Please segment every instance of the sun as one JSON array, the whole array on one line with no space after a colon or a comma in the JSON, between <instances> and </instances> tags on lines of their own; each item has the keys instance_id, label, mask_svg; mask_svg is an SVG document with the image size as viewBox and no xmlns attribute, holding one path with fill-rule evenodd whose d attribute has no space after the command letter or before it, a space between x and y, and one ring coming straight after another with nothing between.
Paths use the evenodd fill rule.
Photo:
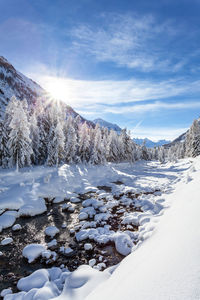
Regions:
<instances>
[{"instance_id":1,"label":"sun","mask_svg":"<svg viewBox=\"0 0 200 300\"><path fill-rule=\"evenodd\" d=\"M45 82L44 87L46 91L50 94L53 99L62 100L60 101L68 102L70 98L70 88L69 83L65 79L53 77L47 76L49 77L45 78Z\"/></svg>"}]
</instances>

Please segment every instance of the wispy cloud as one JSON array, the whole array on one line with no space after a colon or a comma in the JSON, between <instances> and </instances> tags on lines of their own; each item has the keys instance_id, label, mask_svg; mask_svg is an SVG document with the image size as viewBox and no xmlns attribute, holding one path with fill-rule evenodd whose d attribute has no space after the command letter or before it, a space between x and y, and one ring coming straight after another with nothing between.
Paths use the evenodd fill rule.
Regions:
<instances>
[{"instance_id":1,"label":"wispy cloud","mask_svg":"<svg viewBox=\"0 0 200 300\"><path fill-rule=\"evenodd\" d=\"M144 111L155 110L161 108L181 108L187 104L180 103L170 104L162 102L158 102L158 100L167 99L177 96L188 95L192 96L200 92L200 80L191 82L179 79L156 82L151 80L133 79L121 81L108 80L100 81L96 81L76 80L65 77L56 77L48 74L47 70L40 68L40 73L26 72L27 75L38 82L49 92L57 92L57 98L64 101L75 108L80 109L84 107L90 108L89 112L95 110L99 107L113 113L118 113L119 108L113 105L125 104L126 106L120 108L120 112L135 111ZM153 103L137 105L127 105L129 103L140 102L143 101L157 101ZM191 103L187 106L200 105L197 103Z\"/></svg>"},{"instance_id":2,"label":"wispy cloud","mask_svg":"<svg viewBox=\"0 0 200 300\"><path fill-rule=\"evenodd\" d=\"M132 69L137 69L141 71L150 71L154 70L161 71L175 71L179 69L184 65L184 61L178 57L174 60L175 57L170 57L168 50L175 38L179 33L178 27L169 22L160 23L151 15L143 15L143 16L127 14L104 14L101 18L100 26L91 26L87 24L81 24L71 30L71 35L73 39L73 46L75 51L83 52L87 55L91 55L95 57L97 61L108 61L116 63L119 66L125 66Z\"/></svg>"},{"instance_id":3,"label":"wispy cloud","mask_svg":"<svg viewBox=\"0 0 200 300\"><path fill-rule=\"evenodd\" d=\"M162 128L154 127L138 127L131 130L131 136L134 137L144 138L148 137L150 139L154 141L157 141L163 139L169 140L173 140L183 133L187 131L189 129L187 128L182 128L176 129L169 127L160 127Z\"/></svg>"},{"instance_id":4,"label":"wispy cloud","mask_svg":"<svg viewBox=\"0 0 200 300\"><path fill-rule=\"evenodd\" d=\"M107 107L105 108L104 112L108 113L118 114L137 113L141 113L143 114L148 112L152 112L164 110L174 110L191 109L200 108L200 102L178 102L172 103L156 101L156 102L129 106L121 107L119 108L118 106L114 107Z\"/></svg>"}]
</instances>

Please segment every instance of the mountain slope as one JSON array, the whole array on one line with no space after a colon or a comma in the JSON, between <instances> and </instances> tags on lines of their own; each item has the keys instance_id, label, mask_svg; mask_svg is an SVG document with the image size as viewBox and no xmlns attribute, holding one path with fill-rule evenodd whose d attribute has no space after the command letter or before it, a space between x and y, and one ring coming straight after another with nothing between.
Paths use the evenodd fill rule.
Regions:
<instances>
[{"instance_id":1,"label":"mountain slope","mask_svg":"<svg viewBox=\"0 0 200 300\"><path fill-rule=\"evenodd\" d=\"M171 142L167 140L159 140L158 142L154 142L147 138L142 139L138 138L133 138L133 140L136 144L141 145L145 142L147 148L152 148L156 146L161 146L165 144L169 144ZM111 123L104 120L100 118L93 120L93 123L98 124L102 127L108 128L110 131L111 129L119 133L120 133L122 129L116 124Z\"/></svg>"},{"instance_id":2,"label":"mountain slope","mask_svg":"<svg viewBox=\"0 0 200 300\"><path fill-rule=\"evenodd\" d=\"M171 143L169 142L171 141L165 140L160 140L156 142L154 142L151 140L147 138L141 139L137 138L133 138L133 140L136 144L141 145L145 142L146 147L150 148L157 147L167 144Z\"/></svg>"},{"instance_id":3,"label":"mountain slope","mask_svg":"<svg viewBox=\"0 0 200 300\"><path fill-rule=\"evenodd\" d=\"M101 126L99 127L104 127L109 129L110 130L112 129L113 130L119 133L120 133L122 129L116 124L111 123L104 120L100 118L93 120L94 125L95 124L99 124Z\"/></svg>"},{"instance_id":4,"label":"mountain slope","mask_svg":"<svg viewBox=\"0 0 200 300\"><path fill-rule=\"evenodd\" d=\"M188 133L189 129L188 130L175 139L171 142L164 145L165 148L170 148L172 146L176 145L178 143L183 143L185 141L187 133ZM200 116L197 120L200 125Z\"/></svg>"},{"instance_id":5,"label":"mountain slope","mask_svg":"<svg viewBox=\"0 0 200 300\"><path fill-rule=\"evenodd\" d=\"M5 108L9 101L12 96L15 96L16 98L21 100L26 99L29 105L30 106L34 106L38 99L42 99L45 103L45 100L48 104L51 100L50 96L42 87L32 80L28 78L21 73L16 70L4 57L0 56L0 118L4 115ZM71 116L75 117L79 115L76 111L75 112L71 106L65 105L66 113L66 117ZM80 116L82 122L87 121L88 125L94 127L94 124L90 121L87 120Z\"/></svg>"}]
</instances>

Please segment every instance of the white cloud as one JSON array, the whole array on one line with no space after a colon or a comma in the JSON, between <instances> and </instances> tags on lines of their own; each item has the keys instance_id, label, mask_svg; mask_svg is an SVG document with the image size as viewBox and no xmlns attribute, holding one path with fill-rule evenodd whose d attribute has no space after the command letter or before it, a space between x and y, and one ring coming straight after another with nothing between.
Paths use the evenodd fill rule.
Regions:
<instances>
[{"instance_id":1,"label":"white cloud","mask_svg":"<svg viewBox=\"0 0 200 300\"><path fill-rule=\"evenodd\" d=\"M169 140L173 140L183 133L187 131L189 129L187 128L181 128L177 129L165 127L161 128L155 127L138 127L131 130L131 136L137 138L144 138L148 137L150 139L154 141L157 141L163 139Z\"/></svg>"},{"instance_id":2,"label":"white cloud","mask_svg":"<svg viewBox=\"0 0 200 300\"><path fill-rule=\"evenodd\" d=\"M121 107L113 107L105 108L105 112L109 112L115 114L138 113L146 113L152 111L169 110L192 109L196 108L200 108L200 102L181 102L171 103L156 101L157 102L129 106Z\"/></svg>"},{"instance_id":3,"label":"white cloud","mask_svg":"<svg viewBox=\"0 0 200 300\"><path fill-rule=\"evenodd\" d=\"M182 67L182 62L177 56L177 62L175 63L170 59L168 50L170 43L177 34L179 34L179 29L168 22L162 23L158 22L152 15L147 15L141 16L134 14L105 14L102 19L99 26L90 26L87 24L81 24L71 30L71 35L73 39L73 50L86 55L90 54L95 57L97 61L110 61L115 63L119 66L125 66L132 69L137 69L141 71L150 71L154 70L159 71L176 71ZM175 53L173 53L173 60L175 56Z\"/></svg>"},{"instance_id":4,"label":"white cloud","mask_svg":"<svg viewBox=\"0 0 200 300\"><path fill-rule=\"evenodd\" d=\"M31 78L37 82L55 97L63 101L77 109L87 108L89 113L90 112L99 108L105 110L106 112L119 113L125 113L129 111L135 111L135 112L156 110L162 108L181 108L185 105L190 106L190 104L186 104L180 103L170 104L162 102L158 102L157 100L166 99L177 96L185 95L195 93L200 91L200 81L189 82L181 79L156 82L148 80L133 79L121 81L108 80L98 81L75 80L65 77L57 77L43 67L37 68L41 71L39 74L31 71L25 73ZM111 106L109 107L108 105L126 104L132 102L139 102L142 101L157 101L152 104L132 105L120 107ZM193 105L197 107L198 103L191 103L191 107Z\"/></svg>"}]
</instances>

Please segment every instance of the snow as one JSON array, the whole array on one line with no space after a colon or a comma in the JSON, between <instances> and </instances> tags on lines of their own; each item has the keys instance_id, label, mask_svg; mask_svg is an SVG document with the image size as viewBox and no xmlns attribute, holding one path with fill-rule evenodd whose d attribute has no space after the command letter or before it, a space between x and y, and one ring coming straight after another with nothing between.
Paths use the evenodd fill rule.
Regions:
<instances>
[{"instance_id":1,"label":"snow","mask_svg":"<svg viewBox=\"0 0 200 300\"><path fill-rule=\"evenodd\" d=\"M64 165L58 168L54 167L46 167L40 166L29 168L23 168L18 173L11 169L7 170L1 169L0 176L1 187L0 200L0 210L9 209L0 216L0 228L11 227L19 216L33 216L44 213L47 209L43 198L62 200L69 196L71 202L76 203L81 201L76 195L85 193L93 187L106 185L112 187L112 194L116 195L126 191L124 185L120 186L116 186L113 182L120 181L124 183L135 191L141 191L141 186L144 191L149 189L149 184L154 191L158 186L162 190L173 180L175 180L177 175L173 169L169 167L165 170L158 162L137 162L132 165L125 163L118 164L110 163L98 166L86 165ZM115 201L109 193L100 192L98 200L94 198L83 201L83 207L92 206L95 210L104 205L100 199L106 197L109 202L112 198L113 202L110 205L115 205ZM151 173L151 177L146 177L146 167ZM69 206L68 211L74 211L74 206ZM165 172L166 176L159 177L160 172ZM106 213L105 208L102 208L102 213ZM94 210L90 208L90 213L93 214ZM155 167L158 167L157 172Z\"/></svg>"},{"instance_id":2,"label":"snow","mask_svg":"<svg viewBox=\"0 0 200 300\"><path fill-rule=\"evenodd\" d=\"M0 297L4 297L9 294L12 294L12 289L11 288L7 288L7 289L2 290L0 295L2 296Z\"/></svg>"},{"instance_id":3,"label":"snow","mask_svg":"<svg viewBox=\"0 0 200 300\"><path fill-rule=\"evenodd\" d=\"M49 248L53 247L57 245L57 241L58 240L54 239L48 243L47 244L48 248Z\"/></svg>"},{"instance_id":4,"label":"snow","mask_svg":"<svg viewBox=\"0 0 200 300\"><path fill-rule=\"evenodd\" d=\"M103 244L110 242L115 246L117 252L126 257L118 266L104 270L107 264L103 252L101 257L91 258L88 265L84 265L71 273L63 267L51 271L42 269L41 273L32 274L34 280L25 278L21 283L22 294L6 295L5 300L32 299L84 300L113 299L135 299L174 300L200 299L200 290L198 281L200 270L198 263L200 246L199 236L200 232L198 221L198 214L200 207L198 196L198 189L200 177L200 162L198 157L192 164L190 159L181 160L176 163L161 164L157 162L138 162L132 165L128 164L107 164L103 166L64 165L58 168L37 167L21 170L15 177L10 170L1 170L4 175L0 174L2 189L0 196L0 208L4 217L6 213L12 212L5 223L10 224L18 217L19 210L33 201L35 206L46 207L43 197L51 199L67 199L79 199L78 195L93 189L92 187L101 186L110 186L111 192L105 192L99 188L93 196L83 201L80 214L87 214L89 220L79 219L69 231L74 233L78 242L85 241L84 248L87 252L94 243ZM30 244L23 249L23 255L31 263L39 256L56 258L56 253L48 250L45 245L37 244ZM114 232L108 222L112 214L113 207L115 216L124 229ZM74 250L69 247L61 247L60 251L64 254L70 256ZM55 236L56 226L45 228L51 238ZM47 244L48 248L55 246L58 242L54 239ZM68 210L69 202L60 205ZM30 215L36 212L36 207L29 211ZM125 183L120 185L113 183L118 181ZM138 195L129 198L129 193ZM137 211L130 210L133 204ZM133 231L135 226L139 226L137 231ZM72 207L81 206L81 203Z\"/></svg>"},{"instance_id":5,"label":"snow","mask_svg":"<svg viewBox=\"0 0 200 300\"><path fill-rule=\"evenodd\" d=\"M82 201L80 199L76 197L72 197L70 200L71 203L78 203Z\"/></svg>"},{"instance_id":6,"label":"snow","mask_svg":"<svg viewBox=\"0 0 200 300\"><path fill-rule=\"evenodd\" d=\"M55 226L50 226L45 229L45 233L46 235L51 237L52 238L57 234L59 233L59 229Z\"/></svg>"},{"instance_id":7,"label":"snow","mask_svg":"<svg viewBox=\"0 0 200 300\"><path fill-rule=\"evenodd\" d=\"M79 217L79 220L83 220L88 219L88 214L85 212L81 212L78 217Z\"/></svg>"},{"instance_id":8,"label":"snow","mask_svg":"<svg viewBox=\"0 0 200 300\"><path fill-rule=\"evenodd\" d=\"M1 245L4 246L12 243L13 241L13 239L9 237L8 238L4 238L1 242Z\"/></svg>"},{"instance_id":9,"label":"snow","mask_svg":"<svg viewBox=\"0 0 200 300\"><path fill-rule=\"evenodd\" d=\"M74 251L72 248L68 247L66 248L62 246L61 248L60 246L60 252L61 252L66 255L71 255Z\"/></svg>"},{"instance_id":10,"label":"snow","mask_svg":"<svg viewBox=\"0 0 200 300\"><path fill-rule=\"evenodd\" d=\"M15 223L16 219L18 216L18 212L16 211L7 211L3 213L0 217L0 226L2 229L10 227Z\"/></svg>"},{"instance_id":11,"label":"snow","mask_svg":"<svg viewBox=\"0 0 200 300\"><path fill-rule=\"evenodd\" d=\"M87 251L94 249L93 248L92 244L88 243L84 244L84 249Z\"/></svg>"},{"instance_id":12,"label":"snow","mask_svg":"<svg viewBox=\"0 0 200 300\"><path fill-rule=\"evenodd\" d=\"M131 253L133 247L133 243L129 235L125 233L116 233L116 235L114 237L115 246L117 251L121 254L125 256L126 256Z\"/></svg>"},{"instance_id":13,"label":"snow","mask_svg":"<svg viewBox=\"0 0 200 300\"><path fill-rule=\"evenodd\" d=\"M22 229L22 226L19 224L15 224L12 228L13 231L18 231Z\"/></svg>"},{"instance_id":14,"label":"snow","mask_svg":"<svg viewBox=\"0 0 200 300\"><path fill-rule=\"evenodd\" d=\"M48 271L44 269L42 269L35 271L35 272L28 276L19 280L17 286L17 288L21 291L25 291L27 292L34 288L39 288L43 287L43 286L49 279L49 273Z\"/></svg>"},{"instance_id":15,"label":"snow","mask_svg":"<svg viewBox=\"0 0 200 300\"><path fill-rule=\"evenodd\" d=\"M196 171L195 173L191 167L190 173L191 181L185 182L187 175L182 176L182 180L176 184L175 190L171 193L165 195L166 203L170 204L170 208L166 210L164 215L160 219L159 223L156 227L152 236L143 243L131 254L124 259L116 269L107 281L106 281L98 288L93 291L84 299L91 300L109 299L122 300L120 299L128 300L133 298L138 300L149 299L159 300L172 299L176 300L200 299L200 287L199 282L200 266L199 262L200 242L199 235L200 237L199 214L200 209L199 192L200 170L200 156L193 161Z\"/></svg>"},{"instance_id":16,"label":"snow","mask_svg":"<svg viewBox=\"0 0 200 300\"><path fill-rule=\"evenodd\" d=\"M90 292L91 290L99 285L109 277L110 275L107 271L101 272L90 267L91 266L81 265L77 270L73 272L67 277L62 294L58 297L51 299L54 300L81 300L85 298Z\"/></svg>"},{"instance_id":17,"label":"snow","mask_svg":"<svg viewBox=\"0 0 200 300\"><path fill-rule=\"evenodd\" d=\"M93 267L96 263L96 259L92 258L94 259L90 259L89 262L89 266Z\"/></svg>"},{"instance_id":18,"label":"snow","mask_svg":"<svg viewBox=\"0 0 200 300\"><path fill-rule=\"evenodd\" d=\"M35 261L35 259L36 259L41 255L42 255L43 252L46 251L46 247L44 245L38 244L30 244L28 245L24 248L22 253L25 258L27 258L29 263L31 263Z\"/></svg>"}]
</instances>

